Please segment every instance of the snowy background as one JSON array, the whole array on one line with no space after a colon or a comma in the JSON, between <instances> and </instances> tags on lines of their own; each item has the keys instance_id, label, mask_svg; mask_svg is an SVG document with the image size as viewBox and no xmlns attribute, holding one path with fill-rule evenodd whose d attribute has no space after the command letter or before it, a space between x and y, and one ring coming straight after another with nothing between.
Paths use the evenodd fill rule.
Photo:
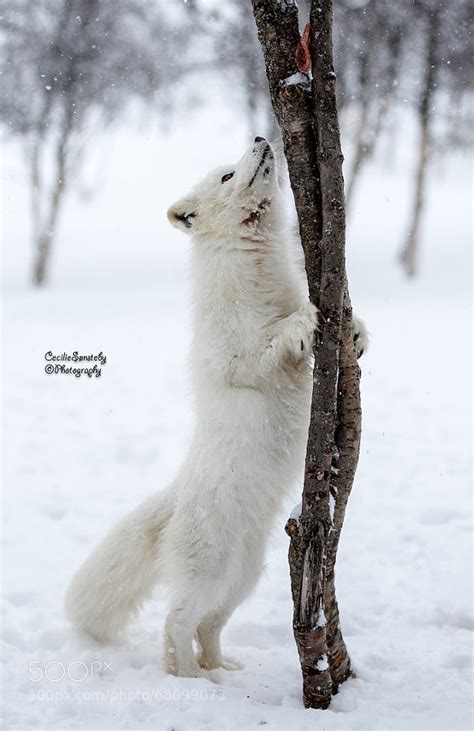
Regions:
<instances>
[{"instance_id":1,"label":"snowy background","mask_svg":"<svg viewBox=\"0 0 474 731\"><path fill-rule=\"evenodd\" d=\"M471 728L471 642L472 638L470 473L471 288L470 165L464 154L437 164L430 180L419 279L406 281L396 261L411 193L408 119L394 149L387 146L363 174L348 231L349 274L355 310L366 319L373 342L362 362L364 426L360 466L348 508L336 573L344 633L358 678L346 683L327 711L303 710L298 660L292 634L285 519L299 492L290 500L272 538L265 573L254 595L237 610L224 633L224 649L246 664L243 671L219 674L219 684L166 676L160 667L165 601L159 590L120 644L104 647L76 634L62 614L63 593L72 573L110 525L147 495L166 486L183 458L193 421L185 361L190 338L187 269L189 240L166 223L166 208L212 166L237 159L257 129L249 129L234 108L216 100L165 132L152 120L147 124L131 120L110 130L90 146L83 186L95 185L94 198L68 197L58 231L50 283L41 291L32 289L28 281L31 255L27 191L20 146L4 143L2 169L3 249L3 415L4 524L2 536L4 605L3 710L5 729L160 729L222 731L229 729L297 729L466 731ZM45 352L106 353L101 378L45 375Z\"/></svg>"}]
</instances>

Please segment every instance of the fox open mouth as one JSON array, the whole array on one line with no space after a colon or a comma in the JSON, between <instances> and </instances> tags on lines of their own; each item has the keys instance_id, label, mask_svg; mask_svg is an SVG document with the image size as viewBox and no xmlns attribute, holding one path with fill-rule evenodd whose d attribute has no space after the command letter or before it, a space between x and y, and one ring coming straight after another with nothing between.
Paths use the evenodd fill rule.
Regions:
<instances>
[{"instance_id":1,"label":"fox open mouth","mask_svg":"<svg viewBox=\"0 0 474 731\"><path fill-rule=\"evenodd\" d=\"M271 151L271 147L267 142L267 144L263 152L261 159L258 164L252 177L248 185L249 189L253 184L259 171L263 166L267 157ZM269 173L269 168L268 171Z\"/></svg>"}]
</instances>

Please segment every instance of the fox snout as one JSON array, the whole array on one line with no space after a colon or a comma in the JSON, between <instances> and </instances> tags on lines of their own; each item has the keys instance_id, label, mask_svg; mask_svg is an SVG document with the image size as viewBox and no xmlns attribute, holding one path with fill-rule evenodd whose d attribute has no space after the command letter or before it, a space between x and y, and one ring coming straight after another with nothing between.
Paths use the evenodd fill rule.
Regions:
<instances>
[{"instance_id":1,"label":"fox snout","mask_svg":"<svg viewBox=\"0 0 474 731\"><path fill-rule=\"evenodd\" d=\"M247 187L251 189L259 178L264 183L268 182L274 172L275 166L275 158L273 150L269 142L264 137L256 136L251 150L252 154L252 162L254 166L254 170L251 174Z\"/></svg>"},{"instance_id":2,"label":"fox snout","mask_svg":"<svg viewBox=\"0 0 474 731\"><path fill-rule=\"evenodd\" d=\"M252 152L256 155L261 155L270 153L274 154L273 153L270 143L264 138L257 135L254 139L254 143L252 147Z\"/></svg>"}]
</instances>

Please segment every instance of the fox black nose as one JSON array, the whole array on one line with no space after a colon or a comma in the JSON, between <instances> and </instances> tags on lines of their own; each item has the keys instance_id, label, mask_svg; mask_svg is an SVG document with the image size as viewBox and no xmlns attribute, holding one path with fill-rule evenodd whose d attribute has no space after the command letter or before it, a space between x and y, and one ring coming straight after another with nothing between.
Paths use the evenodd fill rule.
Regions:
<instances>
[{"instance_id":1,"label":"fox black nose","mask_svg":"<svg viewBox=\"0 0 474 731\"><path fill-rule=\"evenodd\" d=\"M257 136L254 141L258 143L259 142L265 141L263 137Z\"/></svg>"}]
</instances>

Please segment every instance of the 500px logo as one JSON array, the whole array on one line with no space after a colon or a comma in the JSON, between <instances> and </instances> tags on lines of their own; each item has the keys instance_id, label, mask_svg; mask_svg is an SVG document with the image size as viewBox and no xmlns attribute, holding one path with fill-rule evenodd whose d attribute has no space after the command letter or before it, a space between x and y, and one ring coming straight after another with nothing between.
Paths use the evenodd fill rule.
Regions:
<instances>
[{"instance_id":1,"label":"500px logo","mask_svg":"<svg viewBox=\"0 0 474 731\"><path fill-rule=\"evenodd\" d=\"M54 682L58 682L62 680L66 677L71 681L76 682L81 682L96 675L102 675L107 672L113 672L112 662L95 660L89 663L78 660L65 664L60 661L52 660L43 665L40 661L29 661L28 665L29 675L29 680L33 682L39 682L45 679Z\"/></svg>"}]
</instances>

